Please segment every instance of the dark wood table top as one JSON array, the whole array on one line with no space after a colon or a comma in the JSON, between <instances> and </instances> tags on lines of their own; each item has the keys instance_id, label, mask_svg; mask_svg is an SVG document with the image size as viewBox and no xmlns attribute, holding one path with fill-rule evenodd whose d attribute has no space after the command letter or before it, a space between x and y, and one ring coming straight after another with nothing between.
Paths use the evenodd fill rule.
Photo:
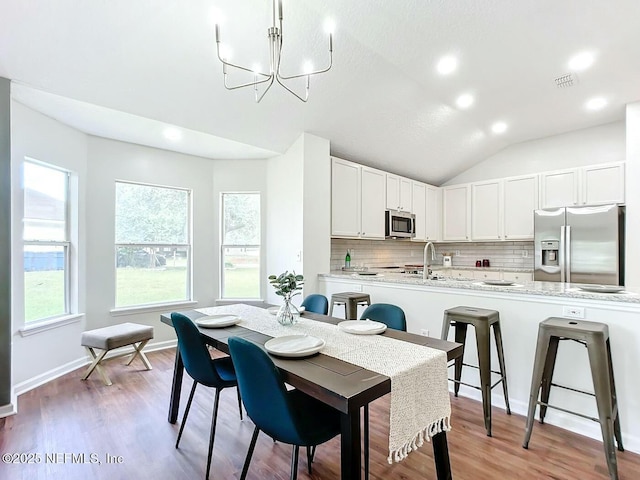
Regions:
<instances>
[{"instance_id":1,"label":"dark wood table top","mask_svg":"<svg viewBox=\"0 0 640 480\"><path fill-rule=\"evenodd\" d=\"M349 413L390 392L391 380L386 376L320 353L311 357L300 359L291 359L272 357L275 364L281 371L286 382L306 393L319 399L344 413ZM231 327L216 329L198 328L209 344L222 351L228 353L227 341L230 336L242 337L261 345L273 337L236 325ZM447 352L447 359L451 360L462 355L463 348L461 344L395 330L387 329L382 335ZM303 317L327 323L336 324L344 320L337 318L306 312ZM194 320L206 315L193 310L179 312ZM161 314L161 321L172 327L170 313Z\"/></svg>"}]
</instances>

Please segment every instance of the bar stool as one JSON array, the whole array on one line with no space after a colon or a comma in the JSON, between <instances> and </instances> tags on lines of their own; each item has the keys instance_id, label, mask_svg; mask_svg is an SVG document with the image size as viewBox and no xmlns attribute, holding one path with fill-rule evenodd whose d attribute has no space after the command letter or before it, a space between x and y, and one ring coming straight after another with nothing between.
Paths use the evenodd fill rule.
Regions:
<instances>
[{"instance_id":1,"label":"bar stool","mask_svg":"<svg viewBox=\"0 0 640 480\"><path fill-rule=\"evenodd\" d=\"M345 305L345 320L358 320L357 311L357 307L360 305L371 305L370 295L362 292L342 292L340 293L332 294L331 299L331 304L329 312L329 316L332 316L334 305Z\"/></svg>"},{"instance_id":2,"label":"bar stool","mask_svg":"<svg viewBox=\"0 0 640 480\"><path fill-rule=\"evenodd\" d=\"M611 356L608 326L602 323L551 317L539 323L539 327L529 404L523 448L527 449L531 437L536 406L540 404L540 423L544 423L547 408L553 408L601 423L603 442L610 479L618 480L617 462L614 444L614 437L619 451L624 451L622 442L619 416ZM552 383L552 379L559 341L573 340L587 347L595 394ZM595 418L548 404L551 385L590 395L595 396L599 418Z\"/></svg>"},{"instance_id":3,"label":"bar stool","mask_svg":"<svg viewBox=\"0 0 640 480\"><path fill-rule=\"evenodd\" d=\"M463 344L463 356L468 324L475 328L478 357L478 367L464 363L462 355L454 361L455 368L454 379L450 379L454 384L454 393L457 398L460 384L481 390L483 406L484 420L487 436L491 436L491 390L501 382L503 389L507 414L511 415L507 386L507 382L502 340L498 311L464 306L460 306L445 310L441 338L446 341L451 324L455 329L455 342ZM462 382L461 377L463 365L479 369L480 379L480 387ZM492 326L494 334L500 371L491 370L490 330ZM491 385L491 373L500 374L500 379Z\"/></svg>"}]
</instances>

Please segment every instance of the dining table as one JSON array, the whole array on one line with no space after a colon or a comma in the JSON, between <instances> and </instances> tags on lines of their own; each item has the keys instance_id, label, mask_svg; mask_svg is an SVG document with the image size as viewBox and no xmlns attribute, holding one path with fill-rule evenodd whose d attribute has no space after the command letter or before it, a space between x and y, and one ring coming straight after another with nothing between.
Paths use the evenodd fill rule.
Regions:
<instances>
[{"instance_id":1,"label":"dining table","mask_svg":"<svg viewBox=\"0 0 640 480\"><path fill-rule=\"evenodd\" d=\"M391 392L391 381L389 377L336 358L321 353L305 358L286 358L271 356L286 383L338 410L341 415L341 478L346 480L361 479L362 460L360 408ZM241 337L262 346L273 337L238 325L234 325L223 328L208 328L198 327L205 343L225 353L229 353L228 340L232 336ZM462 344L396 330L387 329L380 335L446 352L448 362L461 356L463 351ZM452 478L446 433L444 429L431 437L437 480L448 480ZM168 421L173 424L177 421L184 368L179 349L176 349L172 386L170 396ZM336 325L345 319L337 318L305 311L303 318ZM179 312L195 322L206 314L193 309ZM172 327L171 312L161 314L161 322Z\"/></svg>"}]
</instances>

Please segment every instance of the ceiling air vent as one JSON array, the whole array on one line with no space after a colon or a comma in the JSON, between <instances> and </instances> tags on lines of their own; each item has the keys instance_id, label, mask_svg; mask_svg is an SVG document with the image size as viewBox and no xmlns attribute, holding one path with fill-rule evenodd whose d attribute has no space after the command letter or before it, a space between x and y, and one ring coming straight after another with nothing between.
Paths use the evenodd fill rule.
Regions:
<instances>
[{"instance_id":1,"label":"ceiling air vent","mask_svg":"<svg viewBox=\"0 0 640 480\"><path fill-rule=\"evenodd\" d=\"M578 82L577 76L573 73L568 73L557 77L554 79L555 83L558 88L565 88L573 86L577 84Z\"/></svg>"}]
</instances>

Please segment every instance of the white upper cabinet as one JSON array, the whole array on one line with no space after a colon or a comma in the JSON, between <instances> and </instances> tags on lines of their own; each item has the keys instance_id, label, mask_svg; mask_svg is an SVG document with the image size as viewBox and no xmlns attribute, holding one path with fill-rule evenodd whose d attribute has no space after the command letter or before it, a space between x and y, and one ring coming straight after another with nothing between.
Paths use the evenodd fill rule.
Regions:
<instances>
[{"instance_id":1,"label":"white upper cabinet","mask_svg":"<svg viewBox=\"0 0 640 480\"><path fill-rule=\"evenodd\" d=\"M430 241L437 241L441 239L442 213L442 189L431 185L426 185L426 208L425 231L425 240Z\"/></svg>"},{"instance_id":2,"label":"white upper cabinet","mask_svg":"<svg viewBox=\"0 0 640 480\"><path fill-rule=\"evenodd\" d=\"M444 187L442 189L443 201L443 240L448 241L462 241L469 240L470 220L470 203L469 184Z\"/></svg>"},{"instance_id":3,"label":"white upper cabinet","mask_svg":"<svg viewBox=\"0 0 640 480\"><path fill-rule=\"evenodd\" d=\"M624 161L604 164L591 165L573 169L551 172L540 173L541 191L541 208L549 208L579 205L593 205L615 203L625 203L625 178Z\"/></svg>"},{"instance_id":4,"label":"white upper cabinet","mask_svg":"<svg viewBox=\"0 0 640 480\"><path fill-rule=\"evenodd\" d=\"M361 231L360 236L363 238L368 238L385 239L385 231L385 172L363 166L361 169Z\"/></svg>"},{"instance_id":5,"label":"white upper cabinet","mask_svg":"<svg viewBox=\"0 0 640 480\"><path fill-rule=\"evenodd\" d=\"M578 185L579 179L579 170L577 168L571 169L540 173L541 191L541 208L550 208L579 205L579 189Z\"/></svg>"},{"instance_id":6,"label":"white upper cabinet","mask_svg":"<svg viewBox=\"0 0 640 480\"><path fill-rule=\"evenodd\" d=\"M363 166L337 158L332 158L332 203L331 207L332 215L332 236L337 237L385 239L385 172Z\"/></svg>"},{"instance_id":7,"label":"white upper cabinet","mask_svg":"<svg viewBox=\"0 0 640 480\"><path fill-rule=\"evenodd\" d=\"M586 205L593 205L625 202L625 171L623 162L605 164L582 167L581 172L582 196L581 194L582 203Z\"/></svg>"},{"instance_id":8,"label":"white upper cabinet","mask_svg":"<svg viewBox=\"0 0 640 480\"><path fill-rule=\"evenodd\" d=\"M361 219L360 194L361 182L360 184L361 166L338 158L332 158L332 187L331 191L332 231L332 236L347 237L359 237L361 232L360 227Z\"/></svg>"},{"instance_id":9,"label":"white upper cabinet","mask_svg":"<svg viewBox=\"0 0 640 480\"><path fill-rule=\"evenodd\" d=\"M503 186L503 210L504 214L503 219L504 229L503 231L505 240L525 240L534 238L534 210L538 209L538 175L528 175L522 176L505 178Z\"/></svg>"},{"instance_id":10,"label":"white upper cabinet","mask_svg":"<svg viewBox=\"0 0 640 480\"><path fill-rule=\"evenodd\" d=\"M415 215L415 235L414 240L421 241L426 241L426 223L427 219L426 210L426 184L418 182L413 182L412 187L412 202L413 212Z\"/></svg>"},{"instance_id":11,"label":"white upper cabinet","mask_svg":"<svg viewBox=\"0 0 640 480\"><path fill-rule=\"evenodd\" d=\"M490 180L492 181L476 182L471 184L471 240L500 240L503 236L502 232L503 228L502 223L502 180Z\"/></svg>"},{"instance_id":12,"label":"white upper cabinet","mask_svg":"<svg viewBox=\"0 0 640 480\"><path fill-rule=\"evenodd\" d=\"M390 210L397 210L407 212L412 212L412 182L410 179L387 173L386 176L386 208Z\"/></svg>"}]
</instances>

